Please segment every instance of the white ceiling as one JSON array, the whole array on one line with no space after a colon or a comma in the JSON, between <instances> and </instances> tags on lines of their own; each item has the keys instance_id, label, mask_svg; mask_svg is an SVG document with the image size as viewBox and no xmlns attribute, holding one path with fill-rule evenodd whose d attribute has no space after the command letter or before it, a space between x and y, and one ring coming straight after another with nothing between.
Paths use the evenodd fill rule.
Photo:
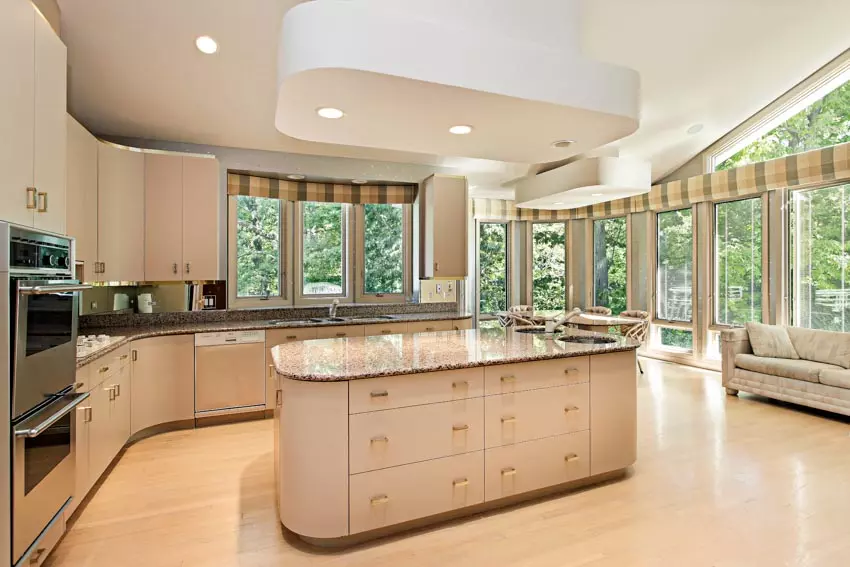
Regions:
<instances>
[{"instance_id":1,"label":"white ceiling","mask_svg":"<svg viewBox=\"0 0 850 567\"><path fill-rule=\"evenodd\" d=\"M225 146L453 168L470 175L470 182L484 190L499 191L499 185L526 172L529 165L307 142L285 136L275 129L277 50L278 33L284 12L299 0L58 0L62 13L62 36L69 50L71 112L98 134L136 137ZM587 56L636 69L641 75L641 125L636 133L616 143L619 153L652 161L654 180L679 167L711 143L850 46L845 22L850 21L850 1L808 0L803 10L798 0L585 0L581 24L582 46ZM194 49L194 37L206 34L219 40L220 52L206 57ZM687 135L686 129L697 122L706 126L698 135Z\"/></svg>"}]
</instances>

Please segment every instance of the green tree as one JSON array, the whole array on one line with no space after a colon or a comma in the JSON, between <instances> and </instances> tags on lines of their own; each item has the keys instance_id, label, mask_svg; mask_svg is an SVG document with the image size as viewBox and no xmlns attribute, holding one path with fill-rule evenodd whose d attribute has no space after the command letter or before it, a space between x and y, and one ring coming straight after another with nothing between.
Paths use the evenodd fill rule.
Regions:
<instances>
[{"instance_id":1,"label":"green tree","mask_svg":"<svg viewBox=\"0 0 850 567\"><path fill-rule=\"evenodd\" d=\"M342 229L344 207L349 206L338 203L302 202L303 247L303 294L340 294L343 289L343 244Z\"/></svg>"},{"instance_id":2,"label":"green tree","mask_svg":"<svg viewBox=\"0 0 850 567\"><path fill-rule=\"evenodd\" d=\"M716 204L715 210L715 319L718 324L743 325L749 321L762 321L762 202L760 197Z\"/></svg>"},{"instance_id":3,"label":"green tree","mask_svg":"<svg viewBox=\"0 0 850 567\"><path fill-rule=\"evenodd\" d=\"M541 310L565 310L566 302L566 223L541 223L532 224L533 264L532 270L533 282L533 301L534 309Z\"/></svg>"},{"instance_id":4,"label":"green tree","mask_svg":"<svg viewBox=\"0 0 850 567\"><path fill-rule=\"evenodd\" d=\"M688 322L692 321L692 287L693 233L692 209L688 208L658 213L657 218L658 229L657 304L656 309L659 319ZM690 331L662 328L662 344L684 348L692 348L692 335Z\"/></svg>"},{"instance_id":5,"label":"green tree","mask_svg":"<svg viewBox=\"0 0 850 567\"><path fill-rule=\"evenodd\" d=\"M479 223L479 264L480 312L490 314L506 310L508 306L507 289L507 235L508 225L501 223Z\"/></svg>"},{"instance_id":6,"label":"green tree","mask_svg":"<svg viewBox=\"0 0 850 567\"><path fill-rule=\"evenodd\" d=\"M403 247L403 206L390 204L365 204L364 209L364 268L366 293L398 294L403 293L404 254Z\"/></svg>"},{"instance_id":7,"label":"green tree","mask_svg":"<svg viewBox=\"0 0 850 567\"><path fill-rule=\"evenodd\" d=\"M627 261L626 257L627 247L627 229L625 217L594 221L594 287L595 305L608 306L616 315L627 309Z\"/></svg>"},{"instance_id":8,"label":"green tree","mask_svg":"<svg viewBox=\"0 0 850 567\"><path fill-rule=\"evenodd\" d=\"M237 259L237 297L276 295L280 293L280 201L276 199L238 196L236 201L237 213L237 232L236 237Z\"/></svg>"}]
</instances>

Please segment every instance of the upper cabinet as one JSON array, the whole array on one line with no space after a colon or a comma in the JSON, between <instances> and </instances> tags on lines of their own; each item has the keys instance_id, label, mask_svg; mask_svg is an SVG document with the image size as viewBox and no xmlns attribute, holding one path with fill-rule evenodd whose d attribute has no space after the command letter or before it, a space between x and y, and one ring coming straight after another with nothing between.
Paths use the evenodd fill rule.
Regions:
<instances>
[{"instance_id":1,"label":"upper cabinet","mask_svg":"<svg viewBox=\"0 0 850 567\"><path fill-rule=\"evenodd\" d=\"M150 153L145 155L145 209L146 213L145 276L148 281L162 281L209 280L218 279L218 242L219 162L213 158Z\"/></svg>"},{"instance_id":2,"label":"upper cabinet","mask_svg":"<svg viewBox=\"0 0 850 567\"><path fill-rule=\"evenodd\" d=\"M100 142L98 146L98 281L145 281L145 154L139 151L133 151L114 145Z\"/></svg>"},{"instance_id":3,"label":"upper cabinet","mask_svg":"<svg viewBox=\"0 0 850 567\"><path fill-rule=\"evenodd\" d=\"M467 277L468 266L467 255L467 214L468 198L467 181L465 177L441 175L433 175L425 180L418 193L414 208L414 217L417 224L414 233L419 255L419 278L463 279Z\"/></svg>"},{"instance_id":4,"label":"upper cabinet","mask_svg":"<svg viewBox=\"0 0 850 567\"><path fill-rule=\"evenodd\" d=\"M67 119L67 141L66 226L67 234L75 239L75 260L83 264L83 280L88 282L96 281L100 274L95 272L98 250L98 143L95 137L68 114Z\"/></svg>"},{"instance_id":5,"label":"upper cabinet","mask_svg":"<svg viewBox=\"0 0 850 567\"><path fill-rule=\"evenodd\" d=\"M63 234L65 227L66 99L66 48L47 22L27 0L5 0L0 18L0 67L4 74L0 87L0 174L0 219Z\"/></svg>"}]
</instances>

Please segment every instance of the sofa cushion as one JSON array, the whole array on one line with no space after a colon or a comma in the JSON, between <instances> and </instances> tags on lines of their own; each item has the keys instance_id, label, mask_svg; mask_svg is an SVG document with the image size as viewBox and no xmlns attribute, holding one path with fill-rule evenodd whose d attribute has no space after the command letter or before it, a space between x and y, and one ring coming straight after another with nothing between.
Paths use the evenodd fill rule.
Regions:
<instances>
[{"instance_id":1,"label":"sofa cushion","mask_svg":"<svg viewBox=\"0 0 850 567\"><path fill-rule=\"evenodd\" d=\"M800 357L794 347L788 333L784 327L776 325L769 325L753 322L747 322L746 327L749 337L750 344L754 354L761 357L766 357L786 359L799 359Z\"/></svg>"},{"instance_id":2,"label":"sofa cushion","mask_svg":"<svg viewBox=\"0 0 850 567\"><path fill-rule=\"evenodd\" d=\"M735 361L736 367L760 373L818 383L821 370L841 370L841 368L834 365L806 360L795 360L771 357L760 357L753 354L736 354Z\"/></svg>"},{"instance_id":3,"label":"sofa cushion","mask_svg":"<svg viewBox=\"0 0 850 567\"><path fill-rule=\"evenodd\" d=\"M846 389L850 389L850 370L840 369L842 370L824 370L820 372L819 379L820 383L827 385Z\"/></svg>"},{"instance_id":4,"label":"sofa cushion","mask_svg":"<svg viewBox=\"0 0 850 567\"><path fill-rule=\"evenodd\" d=\"M850 369L850 333L846 333L808 329L797 327L786 327L789 337L800 358L807 360L831 364Z\"/></svg>"}]
</instances>

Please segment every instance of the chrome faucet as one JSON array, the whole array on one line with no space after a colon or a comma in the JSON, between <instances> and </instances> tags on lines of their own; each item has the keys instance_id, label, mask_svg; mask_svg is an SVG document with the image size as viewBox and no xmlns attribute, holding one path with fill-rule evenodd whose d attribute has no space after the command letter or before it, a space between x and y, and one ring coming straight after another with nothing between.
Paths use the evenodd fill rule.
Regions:
<instances>
[{"instance_id":1,"label":"chrome faucet","mask_svg":"<svg viewBox=\"0 0 850 567\"><path fill-rule=\"evenodd\" d=\"M579 308L574 308L573 310L567 313L567 314L560 318L547 319L545 322L545 331L548 333L554 333L557 328L563 325L582 313L582 310Z\"/></svg>"},{"instance_id":2,"label":"chrome faucet","mask_svg":"<svg viewBox=\"0 0 850 567\"><path fill-rule=\"evenodd\" d=\"M331 318L335 318L336 316L337 309L339 304L339 300L338 299L334 299L330 305L329 308L329 317Z\"/></svg>"}]
</instances>

